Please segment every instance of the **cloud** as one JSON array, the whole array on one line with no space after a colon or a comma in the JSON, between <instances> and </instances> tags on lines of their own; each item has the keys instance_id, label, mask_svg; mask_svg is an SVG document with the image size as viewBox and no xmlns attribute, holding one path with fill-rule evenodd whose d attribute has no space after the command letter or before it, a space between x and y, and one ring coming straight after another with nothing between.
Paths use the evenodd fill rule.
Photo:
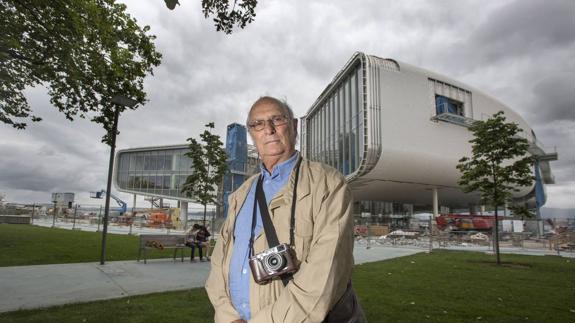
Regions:
<instances>
[{"instance_id":1,"label":"cloud","mask_svg":"<svg viewBox=\"0 0 575 323\"><path fill-rule=\"evenodd\" d=\"M453 43L449 48L454 58L457 68L465 70L480 69L487 65L500 64L508 64L518 60L529 59L534 56L546 54L573 45L575 41L575 21L572 16L575 12L575 2L568 0L557 0L552 3L535 0L517 0L494 9L472 30L468 36Z\"/></svg>"},{"instance_id":2,"label":"cloud","mask_svg":"<svg viewBox=\"0 0 575 323\"><path fill-rule=\"evenodd\" d=\"M568 120L562 120L560 121L550 122L540 128L537 133L537 137L543 144L546 152L557 152L559 157L557 161L551 161L550 163L552 171L556 178L557 185L561 185L575 181L575 168L572 166L575 165L575 151L573 147L575 144L575 122Z\"/></svg>"},{"instance_id":3,"label":"cloud","mask_svg":"<svg viewBox=\"0 0 575 323\"><path fill-rule=\"evenodd\" d=\"M499 99L525 118L548 149L556 145L561 159L550 164L559 184L549 186L549 207L575 207L572 199L551 197L564 195L575 186L574 153L571 147L575 146L573 94L569 86L575 83L575 65L572 54L575 50L575 3L569 0L543 1L530 0L480 1L392 1L368 0L360 2L342 1L269 0L258 2L256 21L229 36L216 32L211 20L202 17L200 1L186 2L170 12L161 1L127 1L128 10L141 24L150 25L150 33L157 35L156 46L163 55L162 64L144 81L149 101L137 110L123 112L119 124L118 149L185 143L188 137L197 136L208 122L216 121L216 133L225 139L226 125L232 122L244 123L247 107L261 95L274 95L287 99L298 116L302 116L355 51L392 58L453 77ZM17 131L0 125L0 149L11 152L0 157L0 191L7 193L11 200L30 201L49 200L49 193L54 190L78 192L77 197L91 203L86 192L105 186L109 148L99 141L104 132L99 126L82 119L69 122L49 104L45 90L38 88L26 92L33 108L44 120L24 131ZM132 201L129 194L118 194L123 200Z\"/></svg>"},{"instance_id":4,"label":"cloud","mask_svg":"<svg viewBox=\"0 0 575 323\"><path fill-rule=\"evenodd\" d=\"M540 115L542 119L546 121L567 120L575 121L575 92L572 85L575 84L575 72L563 72L565 73L556 74L541 80L534 86L533 93L536 97L536 102L532 108L533 113Z\"/></svg>"},{"instance_id":5,"label":"cloud","mask_svg":"<svg viewBox=\"0 0 575 323\"><path fill-rule=\"evenodd\" d=\"M573 197L575 194L575 181L568 181L570 182L558 183L554 185L547 186L547 191L548 199L546 205L548 207L569 208L573 209Z\"/></svg>"}]
</instances>

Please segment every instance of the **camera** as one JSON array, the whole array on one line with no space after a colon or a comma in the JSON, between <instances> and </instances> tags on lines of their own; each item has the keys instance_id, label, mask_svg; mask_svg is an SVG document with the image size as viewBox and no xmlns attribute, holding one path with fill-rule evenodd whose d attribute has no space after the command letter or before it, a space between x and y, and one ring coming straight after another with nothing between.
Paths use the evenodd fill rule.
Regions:
<instances>
[{"instance_id":1,"label":"camera","mask_svg":"<svg viewBox=\"0 0 575 323\"><path fill-rule=\"evenodd\" d=\"M266 284L274 278L286 273L292 273L298 271L298 262L293 249L288 244L284 243L268 249L250 258L249 263L255 281L259 284Z\"/></svg>"}]
</instances>

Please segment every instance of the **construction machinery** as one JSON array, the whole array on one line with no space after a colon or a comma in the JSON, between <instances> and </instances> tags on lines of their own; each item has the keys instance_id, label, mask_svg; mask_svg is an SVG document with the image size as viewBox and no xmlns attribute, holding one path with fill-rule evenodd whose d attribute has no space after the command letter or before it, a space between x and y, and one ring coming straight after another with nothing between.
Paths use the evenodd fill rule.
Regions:
<instances>
[{"instance_id":1,"label":"construction machinery","mask_svg":"<svg viewBox=\"0 0 575 323\"><path fill-rule=\"evenodd\" d=\"M116 196L114 195L110 192L110 197L114 199L119 206L120 217L121 216L127 211L127 203L123 201ZM101 199L105 197L106 191L104 190L100 190L102 191L94 192L90 192L90 197L93 198Z\"/></svg>"},{"instance_id":2,"label":"construction machinery","mask_svg":"<svg viewBox=\"0 0 575 323\"><path fill-rule=\"evenodd\" d=\"M487 215L478 215L456 214L442 214L435 219L439 229L442 230L448 229L453 230L463 230L484 231L488 231L492 230L494 223L494 217Z\"/></svg>"},{"instance_id":3,"label":"construction machinery","mask_svg":"<svg viewBox=\"0 0 575 323\"><path fill-rule=\"evenodd\" d=\"M148 226L152 227L171 228L172 226L172 220L169 214L169 210L157 209L152 209L149 214L148 222Z\"/></svg>"}]
</instances>

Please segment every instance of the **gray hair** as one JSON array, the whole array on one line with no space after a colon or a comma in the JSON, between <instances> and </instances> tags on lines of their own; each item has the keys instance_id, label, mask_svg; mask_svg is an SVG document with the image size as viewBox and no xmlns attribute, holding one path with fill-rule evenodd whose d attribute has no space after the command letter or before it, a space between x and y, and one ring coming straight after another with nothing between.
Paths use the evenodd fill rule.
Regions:
<instances>
[{"instance_id":1,"label":"gray hair","mask_svg":"<svg viewBox=\"0 0 575 323\"><path fill-rule=\"evenodd\" d=\"M265 104L265 103L274 105L280 108L288 119L288 124L289 122L290 127L293 126L294 120L294 115L293 111L289 105L288 105L287 101L278 99L274 97L268 96L262 96L254 102L251 107L246 120L246 127L250 120L250 115L254 108L261 104ZM295 138L294 143L297 143L299 140L298 131L299 130L295 129L293 134ZM251 132L250 135L251 137Z\"/></svg>"},{"instance_id":2,"label":"gray hair","mask_svg":"<svg viewBox=\"0 0 575 323\"><path fill-rule=\"evenodd\" d=\"M255 107L261 104L267 103L272 104L278 107L282 110L283 110L285 115L289 120L290 124L294 118L293 110L291 108L285 100L280 100L276 98L269 96L262 96L252 104L246 120L246 126L249 122L249 119L252 111Z\"/></svg>"}]
</instances>

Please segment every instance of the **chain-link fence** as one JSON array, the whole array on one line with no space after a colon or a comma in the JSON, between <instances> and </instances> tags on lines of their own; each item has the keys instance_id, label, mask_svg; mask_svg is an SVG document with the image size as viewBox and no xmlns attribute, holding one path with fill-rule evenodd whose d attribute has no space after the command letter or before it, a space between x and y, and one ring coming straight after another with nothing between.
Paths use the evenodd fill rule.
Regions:
<instances>
[{"instance_id":1,"label":"chain-link fence","mask_svg":"<svg viewBox=\"0 0 575 323\"><path fill-rule=\"evenodd\" d=\"M444 226L438 225L438 221L431 218L425 219L412 219L409 224L401 228L388 225L376 224L355 224L356 245L368 248L380 246L428 249L426 250L439 249L493 251L494 239L494 220L490 218L490 223L478 229L471 226L457 224ZM513 252L518 251L528 253L548 254L575 253L575 221L559 220L554 219L546 220L501 219L498 223L498 233L500 250Z\"/></svg>"},{"instance_id":2,"label":"chain-link fence","mask_svg":"<svg viewBox=\"0 0 575 323\"><path fill-rule=\"evenodd\" d=\"M156 233L175 233L180 234L185 232L195 224L204 224L204 208L189 209L187 219L181 216L178 208L165 208L145 209L141 208L121 214L115 210L110 212L108 222L108 232L112 233L129 234ZM90 205L74 206L70 208L51 207L30 205L13 210L4 209L6 214L0 214L0 222L8 223L31 224L47 227L53 227L86 231L101 231L103 227L104 209L101 205ZM205 216L205 225L209 230L214 227L215 211L208 209Z\"/></svg>"},{"instance_id":3,"label":"chain-link fence","mask_svg":"<svg viewBox=\"0 0 575 323\"><path fill-rule=\"evenodd\" d=\"M367 221L364 216L356 216L355 227L356 245L368 247L383 246L428 249L453 249L493 251L494 221L493 216L482 216L476 217L447 215L439 218L401 215L402 216L379 217L374 221ZM524 220L501 217L498 223L499 246L501 250L561 254L562 252L575 254L575 219ZM166 208L162 209L139 209L121 214L112 210L109 219L108 232L125 234L166 233L182 234L195 224L204 224L203 209L189 209L187 221L182 221L178 208ZM33 205L11 210L3 207L4 214L0 214L0 222L13 223L28 223L48 227L54 227L87 231L101 231L104 213L103 207L96 205L84 205L71 208L59 208L39 207ZM216 218L216 211L208 209L205 218L205 224L214 236L224 218Z\"/></svg>"}]
</instances>

